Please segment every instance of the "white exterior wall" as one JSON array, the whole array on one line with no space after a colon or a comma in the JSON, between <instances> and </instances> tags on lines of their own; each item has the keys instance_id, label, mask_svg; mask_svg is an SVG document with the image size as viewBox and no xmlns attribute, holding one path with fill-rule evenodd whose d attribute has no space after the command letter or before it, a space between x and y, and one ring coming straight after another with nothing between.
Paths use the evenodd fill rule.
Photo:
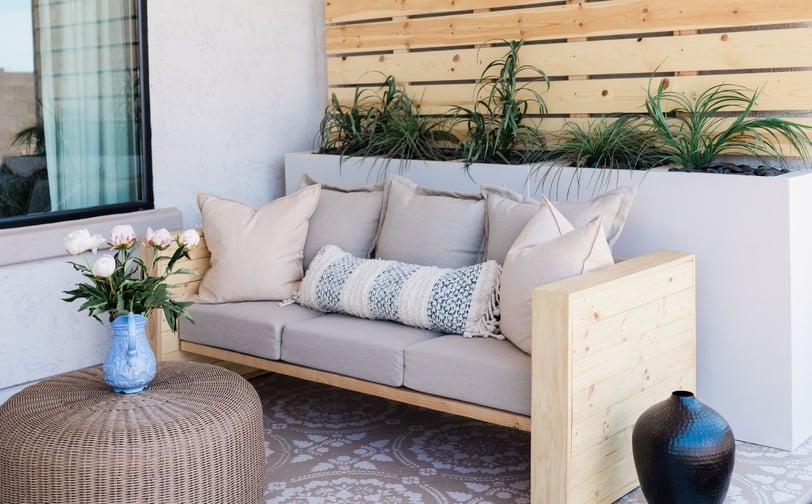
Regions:
<instances>
[{"instance_id":1,"label":"white exterior wall","mask_svg":"<svg viewBox=\"0 0 812 504\"><path fill-rule=\"evenodd\" d=\"M326 70L323 33L323 0L235 0L229 3L218 0L155 0L148 3L149 63L154 188L156 209L179 208L184 226L200 225L194 194L203 190L257 206L284 193L283 162L285 153L311 148L326 101ZM101 363L107 346L107 329L61 300L62 292L80 279L60 255L62 235L87 223L72 222L49 234L40 226L23 230L0 230L0 403L22 385L66 371ZM181 216L162 216L160 222L180 224ZM15 257L22 255L36 260L19 262ZM109 233L108 221L97 232ZM146 221L157 227L148 213Z\"/></svg>"}]
</instances>

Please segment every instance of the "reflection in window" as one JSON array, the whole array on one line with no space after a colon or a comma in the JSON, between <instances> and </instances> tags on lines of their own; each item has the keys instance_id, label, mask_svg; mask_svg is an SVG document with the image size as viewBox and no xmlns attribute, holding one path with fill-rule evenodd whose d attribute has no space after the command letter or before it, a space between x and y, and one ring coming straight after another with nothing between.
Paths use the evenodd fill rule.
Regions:
<instances>
[{"instance_id":1,"label":"reflection in window","mask_svg":"<svg viewBox=\"0 0 812 504\"><path fill-rule=\"evenodd\" d=\"M142 148L142 101L139 50L138 0L3 0L0 4L0 113L0 219L24 215L47 214L58 216L60 212L97 208L114 209L118 206L143 207L148 203Z\"/></svg>"}]
</instances>

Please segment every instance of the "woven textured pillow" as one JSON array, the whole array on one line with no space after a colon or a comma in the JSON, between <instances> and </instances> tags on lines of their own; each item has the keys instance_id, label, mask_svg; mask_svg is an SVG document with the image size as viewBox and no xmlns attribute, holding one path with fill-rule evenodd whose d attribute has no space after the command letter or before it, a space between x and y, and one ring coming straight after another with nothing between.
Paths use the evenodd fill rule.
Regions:
<instances>
[{"instance_id":1,"label":"woven textured pillow","mask_svg":"<svg viewBox=\"0 0 812 504\"><path fill-rule=\"evenodd\" d=\"M490 336L502 339L498 332L498 299L501 268L494 260L456 269L414 265L390 260L357 258L333 245L325 245L313 260L294 299L303 306L326 312L338 312L369 319L391 320L416 327L469 337L478 336Z\"/></svg>"}]
</instances>

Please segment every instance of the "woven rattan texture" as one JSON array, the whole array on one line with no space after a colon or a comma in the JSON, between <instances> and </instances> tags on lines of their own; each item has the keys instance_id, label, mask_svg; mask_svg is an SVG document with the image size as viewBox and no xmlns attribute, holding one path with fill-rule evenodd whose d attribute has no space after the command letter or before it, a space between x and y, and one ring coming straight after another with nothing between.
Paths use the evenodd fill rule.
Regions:
<instances>
[{"instance_id":1,"label":"woven rattan texture","mask_svg":"<svg viewBox=\"0 0 812 504\"><path fill-rule=\"evenodd\" d=\"M265 462L262 409L257 393L244 378L228 370L204 363L159 362L156 377L145 391L129 395L113 393L104 382L100 367L68 373L33 385L15 395L0 407L0 503L93 503L106 504L129 503L258 503L265 487Z\"/></svg>"}]
</instances>

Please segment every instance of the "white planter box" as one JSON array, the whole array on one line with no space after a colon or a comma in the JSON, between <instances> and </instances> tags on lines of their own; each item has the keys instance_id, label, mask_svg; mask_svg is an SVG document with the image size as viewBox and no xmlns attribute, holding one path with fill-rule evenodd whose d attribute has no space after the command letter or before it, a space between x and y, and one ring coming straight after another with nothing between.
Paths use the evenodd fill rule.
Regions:
<instances>
[{"instance_id":1,"label":"white planter box","mask_svg":"<svg viewBox=\"0 0 812 504\"><path fill-rule=\"evenodd\" d=\"M629 257L664 248L693 252L697 259L697 396L728 419L737 439L789 450L794 449L812 434L812 292L812 172L796 172L778 177L760 177L655 171L647 172L620 172L617 183L638 185L637 197L626 226L614 249L616 256ZM528 191L527 166L474 165L469 178L462 170L462 163L412 162L405 175L423 185L463 191L477 191L479 184L499 184L536 196L534 183ZM375 182L377 171L370 176L370 160L347 159L339 169L337 156L289 154L286 161L287 192L294 190L301 173L310 172L317 180L346 185ZM553 200L562 198L574 171L564 168L556 190L545 190ZM580 198L592 196L593 187L581 187ZM592 170L581 171L581 182L590 180ZM391 162L390 171L397 171L398 162Z\"/></svg>"}]
</instances>

